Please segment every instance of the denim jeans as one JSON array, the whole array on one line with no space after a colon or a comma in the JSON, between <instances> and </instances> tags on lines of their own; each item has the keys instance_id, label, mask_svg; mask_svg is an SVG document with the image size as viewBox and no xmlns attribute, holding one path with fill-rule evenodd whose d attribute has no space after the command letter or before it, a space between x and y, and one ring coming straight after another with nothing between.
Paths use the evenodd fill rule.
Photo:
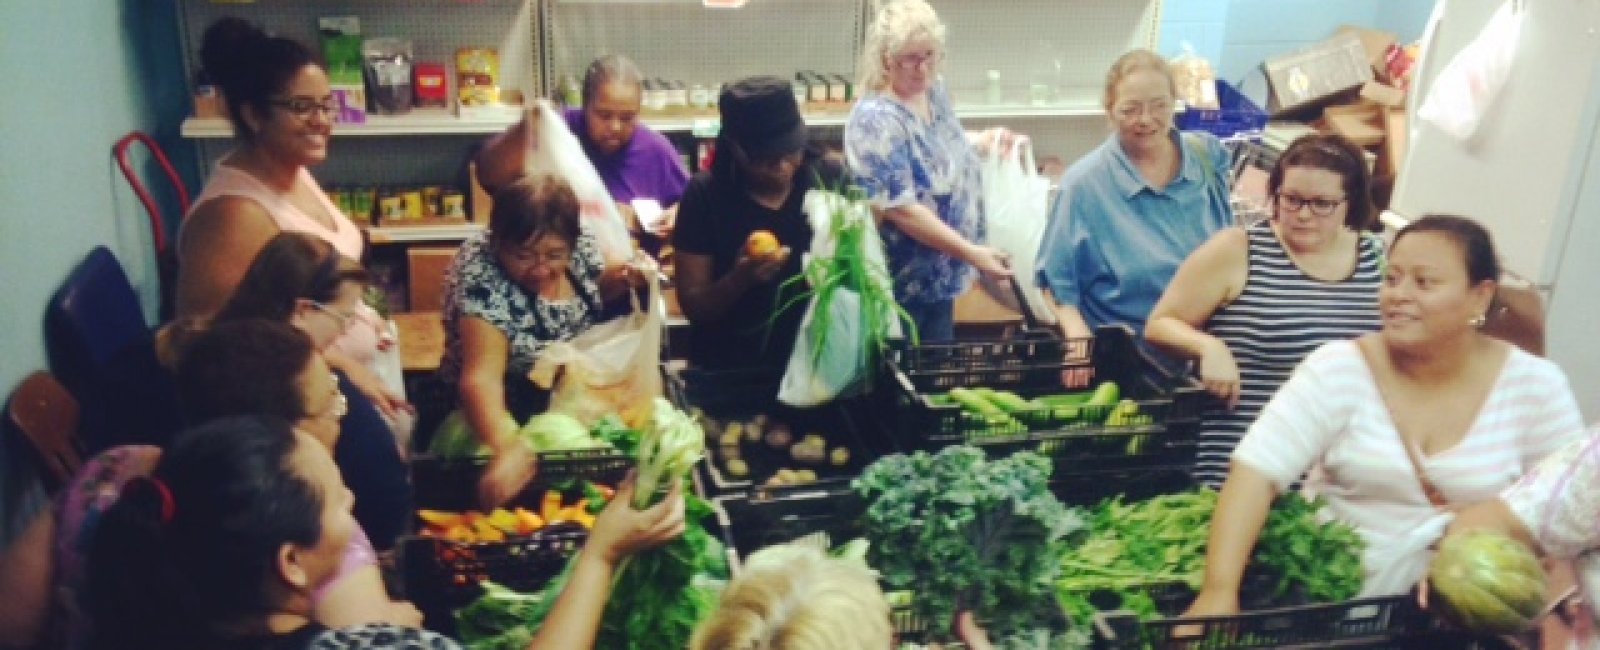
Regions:
<instances>
[{"instance_id":1,"label":"denim jeans","mask_svg":"<svg viewBox=\"0 0 1600 650\"><path fill-rule=\"evenodd\" d=\"M900 305L911 317L917 328L920 342L928 342L947 341L953 338L953 300L945 300L930 302L905 302Z\"/></svg>"}]
</instances>

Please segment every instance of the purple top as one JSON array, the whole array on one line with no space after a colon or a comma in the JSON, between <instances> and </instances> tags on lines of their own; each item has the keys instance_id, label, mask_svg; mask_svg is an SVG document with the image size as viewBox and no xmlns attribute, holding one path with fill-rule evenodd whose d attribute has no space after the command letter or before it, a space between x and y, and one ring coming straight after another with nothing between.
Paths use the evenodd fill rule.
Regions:
<instances>
[{"instance_id":1,"label":"purple top","mask_svg":"<svg viewBox=\"0 0 1600 650\"><path fill-rule=\"evenodd\" d=\"M581 143L612 198L619 203L625 203L637 198L655 199L665 208L674 205L681 199L688 181L688 175L676 149L666 137L642 124L636 126L633 136L623 149L611 155L602 154L594 148L587 134L587 129L581 109L565 109L563 114L568 126Z\"/></svg>"}]
</instances>

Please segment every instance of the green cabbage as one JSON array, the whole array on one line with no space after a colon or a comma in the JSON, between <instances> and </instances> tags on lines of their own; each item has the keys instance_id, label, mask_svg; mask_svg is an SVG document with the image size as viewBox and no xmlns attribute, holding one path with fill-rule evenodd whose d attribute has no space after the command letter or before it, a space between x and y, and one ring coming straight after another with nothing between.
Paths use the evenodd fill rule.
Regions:
<instances>
[{"instance_id":1,"label":"green cabbage","mask_svg":"<svg viewBox=\"0 0 1600 650\"><path fill-rule=\"evenodd\" d=\"M546 412L534 416L521 428L520 435L538 452L562 451L606 447L605 443L598 441L591 436L588 428L575 418L567 414L555 412Z\"/></svg>"}]
</instances>

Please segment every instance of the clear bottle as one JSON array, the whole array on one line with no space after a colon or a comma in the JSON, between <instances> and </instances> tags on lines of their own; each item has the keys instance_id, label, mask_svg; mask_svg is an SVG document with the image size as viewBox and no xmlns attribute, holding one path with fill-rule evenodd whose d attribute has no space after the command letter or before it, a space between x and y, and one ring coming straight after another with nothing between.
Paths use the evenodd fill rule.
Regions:
<instances>
[{"instance_id":1,"label":"clear bottle","mask_svg":"<svg viewBox=\"0 0 1600 650\"><path fill-rule=\"evenodd\" d=\"M1000 105L1003 101L1003 93L1001 83L1001 75L999 70L992 69L987 71L986 76L986 99L988 104L993 105Z\"/></svg>"}]
</instances>

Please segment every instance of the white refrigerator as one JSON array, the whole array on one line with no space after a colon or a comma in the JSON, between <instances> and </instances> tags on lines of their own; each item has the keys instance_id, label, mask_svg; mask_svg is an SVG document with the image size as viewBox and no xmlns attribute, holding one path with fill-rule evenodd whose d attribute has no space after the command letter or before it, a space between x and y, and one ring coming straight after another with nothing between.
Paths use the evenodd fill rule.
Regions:
<instances>
[{"instance_id":1,"label":"white refrigerator","mask_svg":"<svg viewBox=\"0 0 1600 650\"><path fill-rule=\"evenodd\" d=\"M1480 33L1504 0L1438 0L1426 31L1411 91L1409 140L1387 216L1413 219L1432 212L1470 216L1489 226L1506 269L1541 290L1547 305L1546 353L1568 373L1587 421L1600 418L1600 292L1600 0L1519 0L1511 6L1522 15L1521 31L1507 84L1484 113L1476 132L1463 141L1416 117L1433 81L1454 56Z\"/></svg>"}]
</instances>

